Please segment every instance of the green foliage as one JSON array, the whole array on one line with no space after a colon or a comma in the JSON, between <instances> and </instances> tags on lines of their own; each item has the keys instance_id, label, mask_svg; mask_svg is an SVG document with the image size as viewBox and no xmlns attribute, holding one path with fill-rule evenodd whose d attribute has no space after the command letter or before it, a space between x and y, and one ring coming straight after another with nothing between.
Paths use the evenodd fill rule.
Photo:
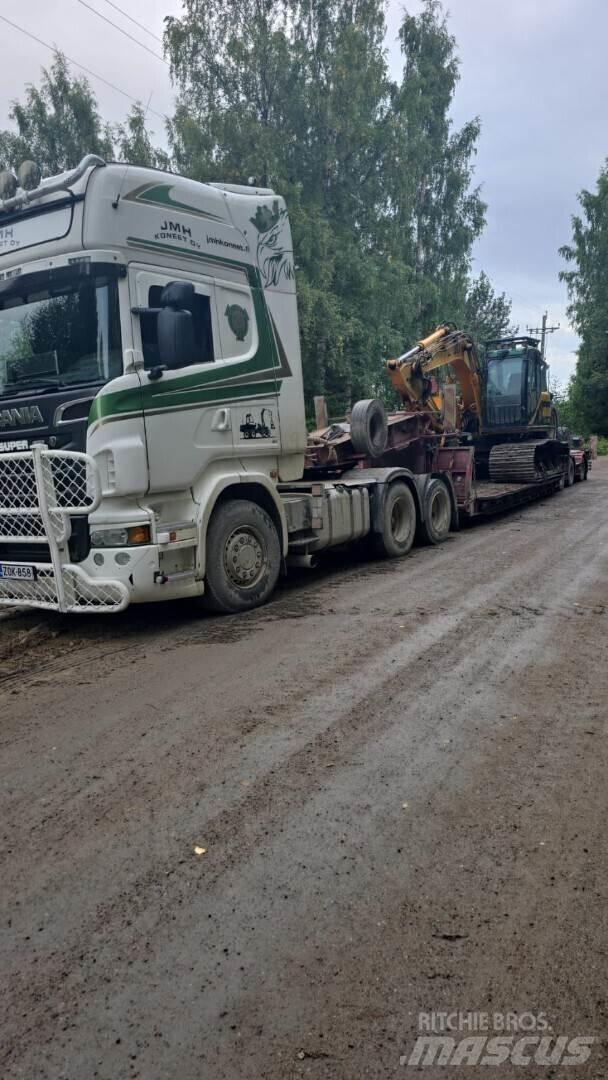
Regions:
<instances>
[{"instance_id":1,"label":"green foliage","mask_svg":"<svg viewBox=\"0 0 608 1080\"><path fill-rule=\"evenodd\" d=\"M574 434L587 434L583 429L581 422L581 418L577 411L572 399L572 379L566 387L555 380L551 380L549 388L552 393L554 403L557 409L560 426L566 427Z\"/></svg>"},{"instance_id":2,"label":"green foliage","mask_svg":"<svg viewBox=\"0 0 608 1080\"><path fill-rule=\"evenodd\" d=\"M421 334L427 331L431 322L445 321L447 313L438 311L437 302L443 304L446 299L459 306L463 303L470 263L471 245L483 229L485 209L478 190L470 188L472 173L471 163L479 133L479 122L476 118L457 132L452 132L449 112L459 75L455 41L448 31L441 5L435 0L427 0L420 14L415 16L405 13L399 34L403 57L403 76L395 95L395 147L389 167L391 171L391 199L398 228L393 235L398 244L397 254L415 268L420 290L417 332ZM428 287L438 280L441 284L438 291Z\"/></svg>"},{"instance_id":3,"label":"green foliage","mask_svg":"<svg viewBox=\"0 0 608 1080\"><path fill-rule=\"evenodd\" d=\"M570 301L568 313L581 339L576 369L569 391L569 402L584 434L593 433L608 436L608 165L600 171L595 193L583 190L578 197L583 214L572 217L572 241L559 251L572 268L561 272L560 277L567 284Z\"/></svg>"},{"instance_id":4,"label":"green foliage","mask_svg":"<svg viewBox=\"0 0 608 1080\"><path fill-rule=\"evenodd\" d=\"M171 162L167 153L153 146L151 137L152 133L146 128L146 117L144 107L139 103L135 103L132 107L124 124L115 126L114 135L116 143L115 151L120 159L131 164L161 169L169 169Z\"/></svg>"},{"instance_id":5,"label":"green foliage","mask_svg":"<svg viewBox=\"0 0 608 1080\"><path fill-rule=\"evenodd\" d=\"M44 175L53 175L75 165L88 153L96 153L105 158L112 157L112 141L109 126L102 123L97 108L96 100L86 79L71 76L67 62L61 53L57 52L49 70L43 69L40 87L27 86L24 102L12 101L9 116L16 123L17 131L0 131L0 161L3 167L17 168L24 159L32 159L40 165Z\"/></svg>"},{"instance_id":6,"label":"green foliage","mask_svg":"<svg viewBox=\"0 0 608 1080\"><path fill-rule=\"evenodd\" d=\"M340 413L359 397L388 394L382 360L398 354L440 322L454 320L481 341L509 330L510 305L504 294L496 296L486 275L471 278L471 247L484 226L485 206L472 180L479 121L474 119L455 131L449 115L460 72L456 46L438 0L424 0L419 14L404 13L400 30L402 69L399 79L390 78L385 48L384 0L183 0L181 18L166 18L165 47L179 96L169 130L171 158L154 146L142 105L134 106L124 123L111 129L100 120L94 95L85 79L71 77L65 60L58 52L49 71L44 71L39 89L28 87L24 102L11 106L17 132L0 132L0 163L14 168L27 156L41 163L46 175L74 165L87 152L180 172L195 179L241 182L251 179L284 195L289 207L297 269L298 298L306 397L325 393L331 415Z\"/></svg>"},{"instance_id":7,"label":"green foliage","mask_svg":"<svg viewBox=\"0 0 608 1080\"><path fill-rule=\"evenodd\" d=\"M459 74L455 47L438 0L426 0L419 15L404 14L400 34L404 68L399 82L390 79L384 47L385 22L383 0L184 0L182 17L166 19L165 46L180 95L169 135L177 169L194 178L242 182L250 178L283 194L289 207L298 275L299 308L306 395L325 393L332 415L344 410L352 401L384 387L382 361L448 318L471 326L475 334L497 334L508 326L511 307L504 296L495 296L486 275L470 281L471 246L483 228L485 208L478 190L471 187L473 158L480 125L476 119L454 132L448 116Z\"/></svg>"},{"instance_id":8,"label":"green foliage","mask_svg":"<svg viewBox=\"0 0 608 1080\"><path fill-rule=\"evenodd\" d=\"M515 328L510 324L511 312L511 303L504 293L496 295L486 274L482 271L478 278L472 281L466 294L462 324L480 346L488 340L505 336L515 332Z\"/></svg>"},{"instance_id":9,"label":"green foliage","mask_svg":"<svg viewBox=\"0 0 608 1080\"><path fill-rule=\"evenodd\" d=\"M16 125L16 131L0 131L0 167L16 169L23 160L32 159L40 165L44 176L53 175L75 166L86 154L95 153L108 160L116 157L134 164L163 168L169 168L169 155L153 147L150 134L146 128L144 107L138 103L133 106L124 124L113 127L101 121L94 94L85 78L72 76L64 56L56 51L50 70L42 69L40 88L27 86L24 102L13 101L9 115Z\"/></svg>"}]
</instances>

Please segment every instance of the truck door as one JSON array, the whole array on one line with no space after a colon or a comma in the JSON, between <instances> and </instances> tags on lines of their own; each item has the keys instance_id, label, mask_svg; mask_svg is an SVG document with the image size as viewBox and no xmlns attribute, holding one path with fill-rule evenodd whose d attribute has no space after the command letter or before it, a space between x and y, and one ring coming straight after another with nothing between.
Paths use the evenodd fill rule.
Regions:
<instances>
[{"instance_id":1,"label":"truck door","mask_svg":"<svg viewBox=\"0 0 608 1080\"><path fill-rule=\"evenodd\" d=\"M163 287L171 280L186 280L195 286L194 321L200 360L189 367L156 375L159 361L155 315L140 315L141 344L144 357L143 396L152 492L189 488L210 464L225 461L256 470L262 457L265 469L276 467L280 447L276 347L263 301L245 281L229 281L174 271L152 271L144 266L132 268L133 291L138 308L158 308Z\"/></svg>"},{"instance_id":2,"label":"truck door","mask_svg":"<svg viewBox=\"0 0 608 1080\"><path fill-rule=\"evenodd\" d=\"M252 289L245 285L217 279L216 292L223 378L233 385L232 424L233 444L243 467L258 468L258 458L268 459L279 453L280 441L280 429L278 403L277 366L270 323L262 295L257 295L257 310Z\"/></svg>"},{"instance_id":3,"label":"truck door","mask_svg":"<svg viewBox=\"0 0 608 1080\"><path fill-rule=\"evenodd\" d=\"M182 280L192 282L196 290L192 311L198 355L195 363L177 370L160 371L157 334L157 317L152 313L139 314L139 326L144 363L142 375L142 395L148 452L151 492L189 489L210 463L234 458L233 439L233 403L221 380L221 343L213 280L177 271L155 272L143 267L131 269L131 285L135 306L141 309L159 307L162 289L170 281Z\"/></svg>"}]
</instances>

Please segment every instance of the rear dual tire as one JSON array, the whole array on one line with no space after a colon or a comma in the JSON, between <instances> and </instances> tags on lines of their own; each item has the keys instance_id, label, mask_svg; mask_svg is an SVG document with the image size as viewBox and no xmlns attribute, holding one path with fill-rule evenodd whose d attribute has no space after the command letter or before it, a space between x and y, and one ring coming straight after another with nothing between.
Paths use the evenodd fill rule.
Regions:
<instances>
[{"instance_id":1,"label":"rear dual tire","mask_svg":"<svg viewBox=\"0 0 608 1080\"><path fill-rule=\"evenodd\" d=\"M416 537L423 543L434 545L440 544L446 540L450 532L452 512L450 496L446 485L439 478L432 478L426 486L423 498L423 520L419 521L414 497L408 485L400 480L390 485L385 500L382 512L382 531L374 534L372 538L373 553L382 558L399 558L409 553Z\"/></svg>"},{"instance_id":2,"label":"rear dual tire","mask_svg":"<svg viewBox=\"0 0 608 1080\"><path fill-rule=\"evenodd\" d=\"M583 462L579 473L575 474L574 481L575 482L587 481L588 468L587 463Z\"/></svg>"},{"instance_id":3,"label":"rear dual tire","mask_svg":"<svg viewBox=\"0 0 608 1080\"><path fill-rule=\"evenodd\" d=\"M424 543L432 545L437 545L444 542L448 537L451 528L452 510L450 495L445 483L437 478L432 478L425 488L423 504L423 517L418 530L419 539Z\"/></svg>"},{"instance_id":4,"label":"rear dual tire","mask_svg":"<svg viewBox=\"0 0 608 1080\"><path fill-rule=\"evenodd\" d=\"M373 553L379 558L397 558L408 554L413 544L416 535L417 521L417 513L415 501L410 488L404 482L396 481L388 488L382 508L381 531L372 534L371 545Z\"/></svg>"}]
</instances>

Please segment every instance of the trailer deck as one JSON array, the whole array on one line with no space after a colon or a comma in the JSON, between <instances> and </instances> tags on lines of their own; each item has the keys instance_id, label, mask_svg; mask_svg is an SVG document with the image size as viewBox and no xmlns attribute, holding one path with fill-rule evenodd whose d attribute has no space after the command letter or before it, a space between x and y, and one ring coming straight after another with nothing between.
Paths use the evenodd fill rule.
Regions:
<instances>
[{"instance_id":1,"label":"trailer deck","mask_svg":"<svg viewBox=\"0 0 608 1080\"><path fill-rule=\"evenodd\" d=\"M539 481L527 483L498 483L487 480L476 480L473 486L471 502L472 506L465 511L469 517L493 514L510 509L527 502L536 500L559 490L563 485L563 474L559 473Z\"/></svg>"},{"instance_id":2,"label":"trailer deck","mask_svg":"<svg viewBox=\"0 0 608 1080\"><path fill-rule=\"evenodd\" d=\"M423 411L389 413L387 418L388 430L387 446L382 457L373 460L355 452L351 440L347 421L312 432L309 437L305 475L307 481L327 479L336 480L348 470L367 469L374 467L404 467L414 474L424 473L449 478L454 490L459 515L466 519L497 514L549 495L564 486L564 470L555 469L540 480L524 482L497 482L477 478L475 474L475 449L468 436L455 432L441 434L433 430L432 417Z\"/></svg>"}]
</instances>

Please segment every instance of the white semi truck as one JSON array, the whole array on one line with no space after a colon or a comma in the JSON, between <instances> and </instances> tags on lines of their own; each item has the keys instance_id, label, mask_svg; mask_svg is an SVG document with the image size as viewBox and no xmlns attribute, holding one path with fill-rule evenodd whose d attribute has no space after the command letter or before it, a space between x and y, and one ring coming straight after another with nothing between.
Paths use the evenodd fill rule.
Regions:
<instances>
[{"instance_id":1,"label":"white semi truck","mask_svg":"<svg viewBox=\"0 0 608 1080\"><path fill-rule=\"evenodd\" d=\"M445 538L461 509L471 510L472 449L444 447L420 414L386 417L377 401L357 404L350 423L309 438L306 431L293 254L287 208L270 189L201 183L160 171L109 163L90 154L73 171L42 181L32 163L0 176L0 605L38 607L70 612L118 612L131 603L191 597L218 611L238 612L265 602L287 563L311 564L322 549L368 537L381 555L406 555L417 532L436 542Z\"/></svg>"}]
</instances>

